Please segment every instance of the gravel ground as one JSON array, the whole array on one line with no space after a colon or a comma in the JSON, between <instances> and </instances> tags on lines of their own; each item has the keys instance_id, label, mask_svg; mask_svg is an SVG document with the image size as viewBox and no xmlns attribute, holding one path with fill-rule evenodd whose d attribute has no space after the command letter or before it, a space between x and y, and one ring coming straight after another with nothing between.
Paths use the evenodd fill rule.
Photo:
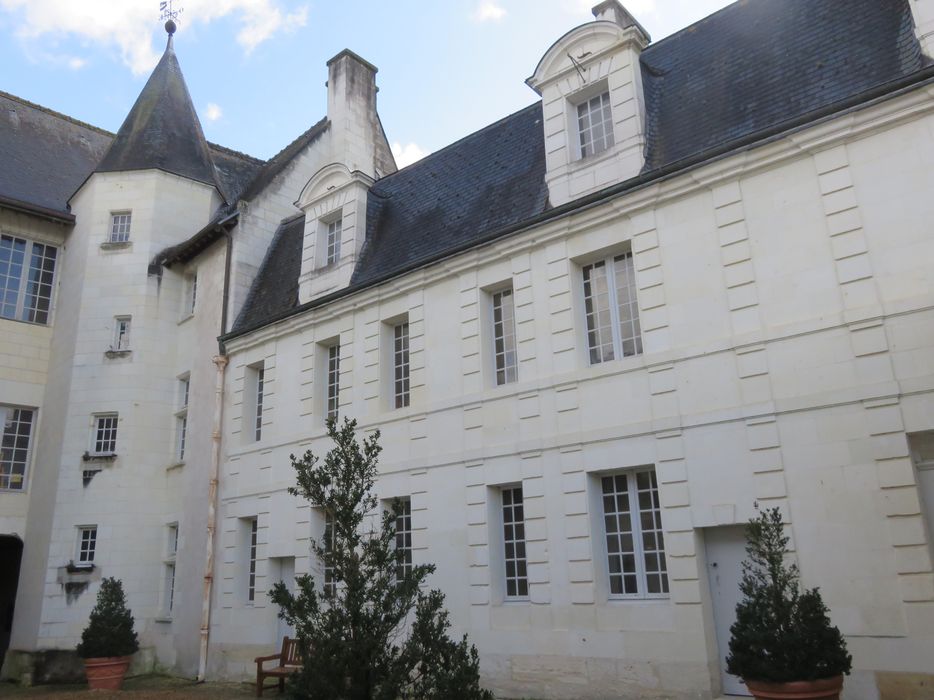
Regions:
<instances>
[{"instance_id":1,"label":"gravel ground","mask_svg":"<svg viewBox=\"0 0 934 700\"><path fill-rule=\"evenodd\" d=\"M184 698L195 698L199 700L222 700L254 697L254 685L241 683L204 683L200 684L181 679L161 676L144 676L127 679L121 691L96 691L90 694L86 685L72 686L37 686L26 688L10 684L0 684L0 697L37 700L106 700L126 698L136 700L162 699L167 700L180 700ZM277 694L275 690L265 692L264 697L276 698Z\"/></svg>"}]
</instances>

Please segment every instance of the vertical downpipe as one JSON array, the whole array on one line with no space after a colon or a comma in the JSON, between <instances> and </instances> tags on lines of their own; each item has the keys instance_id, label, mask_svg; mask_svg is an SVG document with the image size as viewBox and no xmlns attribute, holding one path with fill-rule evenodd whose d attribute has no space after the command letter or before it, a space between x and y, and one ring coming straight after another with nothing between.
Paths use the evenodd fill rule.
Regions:
<instances>
[{"instance_id":1,"label":"vertical downpipe","mask_svg":"<svg viewBox=\"0 0 934 700\"><path fill-rule=\"evenodd\" d=\"M223 355L217 355L212 359L217 368L216 374L215 395L212 436L212 456L211 461L208 506L206 554L200 632L200 644L198 681L205 681L209 634L214 562L214 543L216 527L216 507L221 453L222 417L225 369L229 359Z\"/></svg>"}]
</instances>

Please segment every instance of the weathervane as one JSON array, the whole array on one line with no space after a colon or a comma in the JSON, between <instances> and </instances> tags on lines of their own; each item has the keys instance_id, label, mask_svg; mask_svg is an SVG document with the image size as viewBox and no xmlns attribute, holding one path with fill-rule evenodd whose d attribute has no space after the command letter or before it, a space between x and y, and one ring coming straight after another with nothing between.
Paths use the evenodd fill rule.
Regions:
<instances>
[{"instance_id":1,"label":"weathervane","mask_svg":"<svg viewBox=\"0 0 934 700\"><path fill-rule=\"evenodd\" d=\"M167 33L171 35L175 33L177 26L176 20L178 19L179 14L183 12L183 7L176 10L173 9L173 0L165 0L160 2L160 20L164 19L166 20L165 27Z\"/></svg>"}]
</instances>

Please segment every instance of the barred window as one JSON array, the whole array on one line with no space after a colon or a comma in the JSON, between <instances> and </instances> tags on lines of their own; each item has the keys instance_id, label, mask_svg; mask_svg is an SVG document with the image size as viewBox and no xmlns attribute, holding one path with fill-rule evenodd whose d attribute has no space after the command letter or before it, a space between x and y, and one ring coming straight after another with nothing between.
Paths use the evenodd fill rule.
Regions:
<instances>
[{"instance_id":1,"label":"barred window","mask_svg":"<svg viewBox=\"0 0 934 700\"><path fill-rule=\"evenodd\" d=\"M326 417L329 419L337 419L339 414L340 372L340 343L329 346L327 349L327 377Z\"/></svg>"},{"instance_id":2,"label":"barred window","mask_svg":"<svg viewBox=\"0 0 934 700\"><path fill-rule=\"evenodd\" d=\"M646 597L667 597L669 588L656 474L654 468L620 473L601 477L601 484L610 592L611 596Z\"/></svg>"},{"instance_id":3,"label":"barred window","mask_svg":"<svg viewBox=\"0 0 934 700\"><path fill-rule=\"evenodd\" d=\"M111 225L109 239L110 242L117 243L127 242L130 236L131 220L131 212L115 212L111 214Z\"/></svg>"},{"instance_id":4,"label":"barred window","mask_svg":"<svg viewBox=\"0 0 934 700\"><path fill-rule=\"evenodd\" d=\"M517 381L517 361L515 327L515 315L512 289L505 289L492 294L493 328L494 353L496 384L501 385Z\"/></svg>"},{"instance_id":5,"label":"barred window","mask_svg":"<svg viewBox=\"0 0 934 700\"><path fill-rule=\"evenodd\" d=\"M0 317L15 320L43 324L49 323L55 268L58 248L4 234L0 237Z\"/></svg>"},{"instance_id":6,"label":"barred window","mask_svg":"<svg viewBox=\"0 0 934 700\"><path fill-rule=\"evenodd\" d=\"M409 325L407 321L398 324L393 327L393 354L394 376L394 408L400 408L409 406L410 398L409 364Z\"/></svg>"},{"instance_id":7,"label":"barred window","mask_svg":"<svg viewBox=\"0 0 934 700\"><path fill-rule=\"evenodd\" d=\"M80 567L92 567L94 562L96 551L97 525L78 526L78 541L76 561L76 565Z\"/></svg>"},{"instance_id":8,"label":"barred window","mask_svg":"<svg viewBox=\"0 0 934 700\"><path fill-rule=\"evenodd\" d=\"M0 490L21 490L25 489L26 472L29 459L35 411L31 409L6 406L0 406L0 414L3 418L3 426L2 443L0 443Z\"/></svg>"},{"instance_id":9,"label":"barred window","mask_svg":"<svg viewBox=\"0 0 934 700\"><path fill-rule=\"evenodd\" d=\"M507 599L519 599L528 597L528 583L524 521L523 493L521 486L501 489L504 534L505 594Z\"/></svg>"},{"instance_id":10,"label":"barred window","mask_svg":"<svg viewBox=\"0 0 934 700\"><path fill-rule=\"evenodd\" d=\"M591 364L595 364L623 357L641 354L643 350L632 253L628 252L585 266L582 271L589 355Z\"/></svg>"},{"instance_id":11,"label":"barred window","mask_svg":"<svg viewBox=\"0 0 934 700\"><path fill-rule=\"evenodd\" d=\"M577 105L577 109L580 152L582 158L602 152L614 145L614 137L609 93L605 92Z\"/></svg>"},{"instance_id":12,"label":"barred window","mask_svg":"<svg viewBox=\"0 0 934 700\"><path fill-rule=\"evenodd\" d=\"M92 436L92 454L99 455L113 455L116 451L116 443L118 423L118 414L114 413L98 414L94 416L94 432Z\"/></svg>"}]
</instances>

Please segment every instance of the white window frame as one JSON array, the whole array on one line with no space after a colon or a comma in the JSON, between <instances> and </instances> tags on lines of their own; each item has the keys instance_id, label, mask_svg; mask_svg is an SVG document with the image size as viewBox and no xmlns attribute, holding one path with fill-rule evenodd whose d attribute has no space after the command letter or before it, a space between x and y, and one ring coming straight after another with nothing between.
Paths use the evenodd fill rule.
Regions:
<instances>
[{"instance_id":1,"label":"white window frame","mask_svg":"<svg viewBox=\"0 0 934 700\"><path fill-rule=\"evenodd\" d=\"M193 316L196 310L198 285L198 273L195 271L185 275L184 307L183 305L183 319Z\"/></svg>"},{"instance_id":2,"label":"white window frame","mask_svg":"<svg viewBox=\"0 0 934 700\"><path fill-rule=\"evenodd\" d=\"M496 387L518 382L518 361L515 316L514 290L510 286L490 292L490 307L492 330L492 344L494 380Z\"/></svg>"},{"instance_id":3,"label":"white window frame","mask_svg":"<svg viewBox=\"0 0 934 700\"><path fill-rule=\"evenodd\" d=\"M176 433L175 456L178 463L184 462L186 452L188 435L188 407L190 395L190 375L186 374L179 378L179 396L178 409L175 414L176 420Z\"/></svg>"},{"instance_id":4,"label":"white window frame","mask_svg":"<svg viewBox=\"0 0 934 700\"><path fill-rule=\"evenodd\" d=\"M393 396L393 408L398 409L410 406L410 373L409 350L409 323L407 319L392 326L392 340L393 374L392 378Z\"/></svg>"},{"instance_id":5,"label":"white window frame","mask_svg":"<svg viewBox=\"0 0 934 700\"><path fill-rule=\"evenodd\" d=\"M411 575L413 568L411 501L410 497L401 497L397 499L400 503L401 510L395 519L395 537L394 548L401 561L397 560L395 575L397 581L406 579ZM401 552L401 556L397 553Z\"/></svg>"},{"instance_id":6,"label":"white window frame","mask_svg":"<svg viewBox=\"0 0 934 700\"><path fill-rule=\"evenodd\" d=\"M108 238L108 242L113 243L128 243L130 239L131 230L132 212L128 210L124 211L115 211L111 212L110 221L110 228Z\"/></svg>"},{"instance_id":7,"label":"white window frame","mask_svg":"<svg viewBox=\"0 0 934 700\"><path fill-rule=\"evenodd\" d=\"M89 449L89 454L93 456L110 456L116 454L117 437L118 433L119 414L116 412L93 413L92 422L91 439ZM102 449L98 449L98 445L103 443L104 447L111 446L110 450ZM112 432L112 437L107 437L107 431Z\"/></svg>"},{"instance_id":8,"label":"white window frame","mask_svg":"<svg viewBox=\"0 0 934 700\"><path fill-rule=\"evenodd\" d=\"M253 440L259 442L262 438L262 430L265 387L266 382L264 365L260 365L254 368L255 378L254 412L253 421Z\"/></svg>"},{"instance_id":9,"label":"white window frame","mask_svg":"<svg viewBox=\"0 0 934 700\"><path fill-rule=\"evenodd\" d=\"M615 138L610 95L608 88L573 103L573 113L577 153L580 159L584 159L601 154L613 148L615 144ZM594 114L598 114L598 122L594 121ZM602 136L597 135L602 131Z\"/></svg>"},{"instance_id":10,"label":"white window frame","mask_svg":"<svg viewBox=\"0 0 934 700\"><path fill-rule=\"evenodd\" d=\"M171 617L174 609L174 602L178 545L179 531L178 522L167 524L166 554L163 561L164 571L162 610L165 617Z\"/></svg>"},{"instance_id":11,"label":"white window frame","mask_svg":"<svg viewBox=\"0 0 934 700\"><path fill-rule=\"evenodd\" d=\"M247 552L247 586L246 591L247 602L251 604L255 603L256 597L257 561L258 527L258 517L247 518L248 525L247 540L248 551Z\"/></svg>"},{"instance_id":12,"label":"white window frame","mask_svg":"<svg viewBox=\"0 0 934 700\"><path fill-rule=\"evenodd\" d=\"M670 580L668 574L668 557L665 550L664 533L656 472L654 466L597 474L596 485L599 500L603 558L608 595L609 599L670 599ZM654 527L648 531L643 528L642 517L645 512L651 512ZM648 576L658 577L660 591L649 592ZM656 556L656 571L647 571L646 562L649 556ZM643 508L640 504L641 494L648 494L651 508ZM624 530L619 515L628 513L629 531ZM647 475L648 487L640 490L639 475ZM626 576L635 584L635 591L626 592ZM632 567L627 569L624 563L624 556L632 556ZM622 591L614 591L614 577L618 578ZM620 571L616 572L612 557L618 557ZM630 549L626 549L626 535L631 536L632 545ZM608 522L615 522L613 531L608 530ZM647 541L654 542L654 548L645 547ZM611 512L607 507L611 499L613 504ZM606 491L609 479L611 492ZM624 483L625 491L619 489Z\"/></svg>"},{"instance_id":13,"label":"white window frame","mask_svg":"<svg viewBox=\"0 0 934 700\"><path fill-rule=\"evenodd\" d=\"M331 265L337 263L340 259L343 228L342 227L342 216L338 216L329 221L323 222L324 232L323 241L325 245L325 265Z\"/></svg>"},{"instance_id":14,"label":"white window frame","mask_svg":"<svg viewBox=\"0 0 934 700\"><path fill-rule=\"evenodd\" d=\"M526 529L526 523L524 515L524 502L522 484L500 486L500 503L503 544L503 589L504 601L529 601L529 586Z\"/></svg>"},{"instance_id":15,"label":"white window frame","mask_svg":"<svg viewBox=\"0 0 934 700\"><path fill-rule=\"evenodd\" d=\"M131 335L131 327L132 317L128 315L114 317L114 335L111 350L115 352L123 352L130 351Z\"/></svg>"},{"instance_id":16,"label":"white window frame","mask_svg":"<svg viewBox=\"0 0 934 700\"><path fill-rule=\"evenodd\" d=\"M326 363L324 376L326 388L325 399L325 418L337 420L339 416L340 398L340 343L339 341L326 346L325 359Z\"/></svg>"},{"instance_id":17,"label":"white window frame","mask_svg":"<svg viewBox=\"0 0 934 700\"><path fill-rule=\"evenodd\" d=\"M633 256L631 251L625 251L582 265L580 278L584 317L585 339L589 362L592 365L639 355L644 352ZM596 279L595 270L602 270L606 288L595 295ZM598 308L599 300L605 291L607 308ZM624 322L621 312L623 305L627 306L628 318ZM626 323L628 334L624 336L622 326ZM617 263L622 263L622 273L617 268Z\"/></svg>"},{"instance_id":18,"label":"white window frame","mask_svg":"<svg viewBox=\"0 0 934 700\"><path fill-rule=\"evenodd\" d=\"M41 325L49 325L51 321L57 268L59 259L57 246L2 232L0 236L0 318ZM6 297L11 292L14 296L12 303L6 303ZM17 263L13 258L21 258Z\"/></svg>"},{"instance_id":19,"label":"white window frame","mask_svg":"<svg viewBox=\"0 0 934 700\"><path fill-rule=\"evenodd\" d=\"M0 457L0 491L24 492L30 467L37 409L10 405L0 405L0 412L3 416Z\"/></svg>"},{"instance_id":20,"label":"white window frame","mask_svg":"<svg viewBox=\"0 0 934 700\"><path fill-rule=\"evenodd\" d=\"M74 561L74 565L79 568L93 568L96 555L96 546L98 534L98 529L97 525L81 525L76 528L77 532L76 555Z\"/></svg>"}]
</instances>

